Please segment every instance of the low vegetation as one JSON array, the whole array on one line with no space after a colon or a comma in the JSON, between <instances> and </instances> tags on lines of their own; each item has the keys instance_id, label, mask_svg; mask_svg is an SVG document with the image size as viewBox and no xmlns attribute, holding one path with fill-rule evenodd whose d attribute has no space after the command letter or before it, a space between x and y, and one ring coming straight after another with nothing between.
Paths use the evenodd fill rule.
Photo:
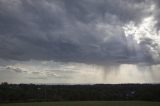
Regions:
<instances>
[{"instance_id":1,"label":"low vegetation","mask_svg":"<svg viewBox=\"0 0 160 106\"><path fill-rule=\"evenodd\" d=\"M126 102L122 101L100 101L102 102L98 101L90 101L84 102L80 101L82 102L50 102L34 103L13 103L5 104L1 104L1 106L160 106L160 102L142 102L124 101Z\"/></svg>"},{"instance_id":2,"label":"low vegetation","mask_svg":"<svg viewBox=\"0 0 160 106\"><path fill-rule=\"evenodd\" d=\"M0 103L20 102L44 102L63 101L138 101L160 101L160 85L158 84L124 84L108 85L110 84L104 85L55 85L45 85L25 84L11 84L4 83L0 84Z\"/></svg>"}]
</instances>

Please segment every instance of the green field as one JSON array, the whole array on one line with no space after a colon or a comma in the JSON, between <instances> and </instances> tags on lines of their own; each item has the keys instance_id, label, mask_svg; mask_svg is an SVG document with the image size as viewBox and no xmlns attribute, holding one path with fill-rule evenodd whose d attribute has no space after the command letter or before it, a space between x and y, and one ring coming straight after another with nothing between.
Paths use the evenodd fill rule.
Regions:
<instances>
[{"instance_id":1,"label":"green field","mask_svg":"<svg viewBox=\"0 0 160 106\"><path fill-rule=\"evenodd\" d=\"M89 101L85 102L46 102L30 103L12 103L4 104L0 104L0 106L160 106L160 102L143 102L127 101L100 101L102 102L98 101Z\"/></svg>"}]
</instances>

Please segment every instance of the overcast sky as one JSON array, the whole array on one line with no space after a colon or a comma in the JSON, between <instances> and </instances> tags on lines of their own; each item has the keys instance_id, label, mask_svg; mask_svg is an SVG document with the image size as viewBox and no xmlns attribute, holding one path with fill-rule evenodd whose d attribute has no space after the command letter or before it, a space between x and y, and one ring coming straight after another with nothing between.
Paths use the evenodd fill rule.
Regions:
<instances>
[{"instance_id":1,"label":"overcast sky","mask_svg":"<svg viewBox=\"0 0 160 106\"><path fill-rule=\"evenodd\" d=\"M0 0L0 82L19 83L65 83L69 84L100 83L160 83L160 0Z\"/></svg>"}]
</instances>

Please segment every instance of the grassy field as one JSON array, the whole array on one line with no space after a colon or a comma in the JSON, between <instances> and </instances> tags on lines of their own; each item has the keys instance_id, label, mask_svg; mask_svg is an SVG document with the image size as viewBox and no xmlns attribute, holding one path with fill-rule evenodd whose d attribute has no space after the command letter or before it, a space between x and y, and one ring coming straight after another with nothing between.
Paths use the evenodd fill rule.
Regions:
<instances>
[{"instance_id":1,"label":"grassy field","mask_svg":"<svg viewBox=\"0 0 160 106\"><path fill-rule=\"evenodd\" d=\"M14 103L4 104L0 104L0 106L160 106L160 102L143 102L127 101L100 101L102 102L98 101L89 101L85 102L46 102L30 103Z\"/></svg>"}]
</instances>

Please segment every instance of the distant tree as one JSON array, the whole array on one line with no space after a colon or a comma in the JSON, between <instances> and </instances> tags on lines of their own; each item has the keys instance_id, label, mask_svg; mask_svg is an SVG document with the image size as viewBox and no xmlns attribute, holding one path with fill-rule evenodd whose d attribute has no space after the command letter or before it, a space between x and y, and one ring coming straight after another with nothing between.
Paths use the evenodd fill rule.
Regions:
<instances>
[{"instance_id":1,"label":"distant tree","mask_svg":"<svg viewBox=\"0 0 160 106\"><path fill-rule=\"evenodd\" d=\"M4 86L9 84L6 82L2 82L1 85Z\"/></svg>"}]
</instances>

